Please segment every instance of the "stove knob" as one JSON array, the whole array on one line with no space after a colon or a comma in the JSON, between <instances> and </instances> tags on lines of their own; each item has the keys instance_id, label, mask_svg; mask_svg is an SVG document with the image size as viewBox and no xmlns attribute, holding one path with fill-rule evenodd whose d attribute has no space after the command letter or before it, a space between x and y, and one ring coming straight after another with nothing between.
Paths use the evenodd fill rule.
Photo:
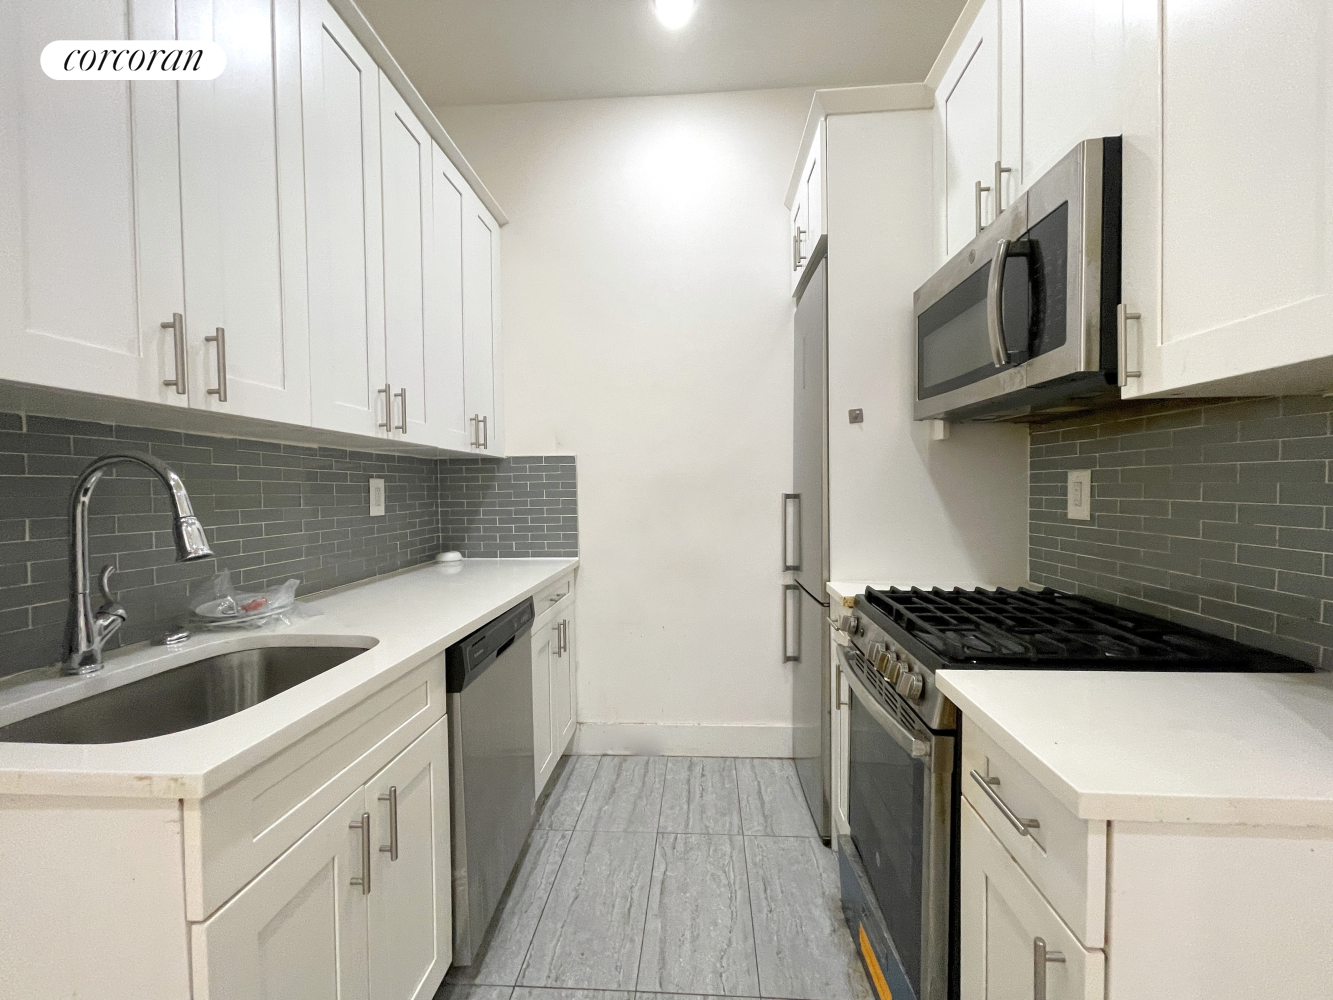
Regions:
<instances>
[{"instance_id":1,"label":"stove knob","mask_svg":"<svg viewBox=\"0 0 1333 1000\"><path fill-rule=\"evenodd\" d=\"M894 661L892 653L887 652L881 652L875 661L875 667L882 673L886 675Z\"/></svg>"},{"instance_id":2,"label":"stove knob","mask_svg":"<svg viewBox=\"0 0 1333 1000\"><path fill-rule=\"evenodd\" d=\"M873 642L869 644L867 651L867 657L872 664L878 665L879 660L884 652L884 647L883 643L877 642Z\"/></svg>"},{"instance_id":3,"label":"stove knob","mask_svg":"<svg viewBox=\"0 0 1333 1000\"><path fill-rule=\"evenodd\" d=\"M895 683L896 691L909 700L919 700L923 689L924 683L921 675L911 672L903 672Z\"/></svg>"},{"instance_id":4,"label":"stove knob","mask_svg":"<svg viewBox=\"0 0 1333 1000\"><path fill-rule=\"evenodd\" d=\"M902 660L894 658L890 660L884 672L891 685L896 685L903 671L907 666Z\"/></svg>"},{"instance_id":5,"label":"stove knob","mask_svg":"<svg viewBox=\"0 0 1333 1000\"><path fill-rule=\"evenodd\" d=\"M840 630L850 635L855 636L860 634L860 621L856 614L842 616L839 625Z\"/></svg>"}]
</instances>

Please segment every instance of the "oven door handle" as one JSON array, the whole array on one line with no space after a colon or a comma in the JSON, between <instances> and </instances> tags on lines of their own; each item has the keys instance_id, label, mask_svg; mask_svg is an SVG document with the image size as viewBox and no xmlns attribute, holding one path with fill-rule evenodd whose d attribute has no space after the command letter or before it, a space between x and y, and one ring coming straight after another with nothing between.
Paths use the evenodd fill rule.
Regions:
<instances>
[{"instance_id":1,"label":"oven door handle","mask_svg":"<svg viewBox=\"0 0 1333 1000\"><path fill-rule=\"evenodd\" d=\"M843 646L837 646L836 650L844 675L853 691L873 718L901 748L915 759L928 760L931 756L931 742L928 736L922 733L913 733L881 707L852 667L850 654Z\"/></svg>"}]
</instances>

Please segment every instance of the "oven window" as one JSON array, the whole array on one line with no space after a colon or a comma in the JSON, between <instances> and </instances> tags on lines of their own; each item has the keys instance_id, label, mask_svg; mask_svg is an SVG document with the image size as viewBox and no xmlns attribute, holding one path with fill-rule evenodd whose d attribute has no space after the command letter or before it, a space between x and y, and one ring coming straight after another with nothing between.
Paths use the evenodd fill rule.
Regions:
<instances>
[{"instance_id":1,"label":"oven window","mask_svg":"<svg viewBox=\"0 0 1333 1000\"><path fill-rule=\"evenodd\" d=\"M919 993L921 985L921 945L923 900L924 806L928 768L910 756L882 729L852 691L850 706L851 722L849 760L849 820L851 837L857 848L896 949L912 987Z\"/></svg>"}]
</instances>

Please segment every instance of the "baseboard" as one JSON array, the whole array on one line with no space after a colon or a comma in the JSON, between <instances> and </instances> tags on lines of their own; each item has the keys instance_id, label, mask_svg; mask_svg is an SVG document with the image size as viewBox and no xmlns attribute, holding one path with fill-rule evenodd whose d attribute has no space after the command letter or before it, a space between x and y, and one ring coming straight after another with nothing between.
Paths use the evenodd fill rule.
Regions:
<instances>
[{"instance_id":1,"label":"baseboard","mask_svg":"<svg viewBox=\"0 0 1333 1000\"><path fill-rule=\"evenodd\" d=\"M793 755L792 727L779 725L710 725L623 723L579 723L569 752L576 754L633 754L679 756L764 757L787 758Z\"/></svg>"}]
</instances>

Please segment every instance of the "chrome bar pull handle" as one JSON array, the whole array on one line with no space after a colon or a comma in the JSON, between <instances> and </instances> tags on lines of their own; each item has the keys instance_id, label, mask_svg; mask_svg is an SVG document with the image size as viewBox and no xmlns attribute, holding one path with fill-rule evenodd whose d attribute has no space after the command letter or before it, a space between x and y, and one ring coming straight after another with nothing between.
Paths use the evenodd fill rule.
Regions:
<instances>
[{"instance_id":1,"label":"chrome bar pull handle","mask_svg":"<svg viewBox=\"0 0 1333 1000\"><path fill-rule=\"evenodd\" d=\"M1034 1000L1047 1000L1047 965L1051 963L1064 964L1066 960L1065 956L1060 951L1048 951L1044 939L1040 937L1033 937L1033 994Z\"/></svg>"},{"instance_id":2,"label":"chrome bar pull handle","mask_svg":"<svg viewBox=\"0 0 1333 1000\"><path fill-rule=\"evenodd\" d=\"M993 788L1001 783L998 778L988 778L981 775L977 770L973 769L970 773L973 779L982 789L1010 824L1020 836L1030 836L1030 830L1041 828L1038 819L1021 819L1012 811Z\"/></svg>"},{"instance_id":3,"label":"chrome bar pull handle","mask_svg":"<svg viewBox=\"0 0 1333 1000\"><path fill-rule=\"evenodd\" d=\"M360 849L362 873L360 878L351 878L350 884L361 886L363 896L371 893L371 871L370 816L369 812L362 812L360 821L350 823L348 828L360 830Z\"/></svg>"},{"instance_id":4,"label":"chrome bar pull handle","mask_svg":"<svg viewBox=\"0 0 1333 1000\"><path fill-rule=\"evenodd\" d=\"M997 241L990 269L987 291L987 329L993 365L998 368L1004 367L1008 362L1008 350L1004 339L1003 322L1003 293L1006 264L1011 244L1010 240L1001 238Z\"/></svg>"},{"instance_id":5,"label":"chrome bar pull handle","mask_svg":"<svg viewBox=\"0 0 1333 1000\"><path fill-rule=\"evenodd\" d=\"M796 584L785 584L783 588L783 640L784 644L783 657L783 662L800 662L800 616L799 612L800 586ZM797 614L793 616L791 612L792 598L795 594L798 607ZM793 618L795 623L795 638L791 637Z\"/></svg>"},{"instance_id":6,"label":"chrome bar pull handle","mask_svg":"<svg viewBox=\"0 0 1333 1000\"><path fill-rule=\"evenodd\" d=\"M801 495L797 493L782 494L783 571L801 571L801 536L800 503Z\"/></svg>"},{"instance_id":7,"label":"chrome bar pull handle","mask_svg":"<svg viewBox=\"0 0 1333 1000\"><path fill-rule=\"evenodd\" d=\"M382 793L378 795L378 801L389 802L389 845L379 847L380 852L389 854L391 861L397 861L399 856L398 801L397 786L390 786L388 793Z\"/></svg>"},{"instance_id":8,"label":"chrome bar pull handle","mask_svg":"<svg viewBox=\"0 0 1333 1000\"><path fill-rule=\"evenodd\" d=\"M1125 303L1120 303L1117 307L1118 378L1118 386L1125 387L1129 378L1140 378L1142 374L1141 370L1128 371L1128 322L1133 321L1141 321L1143 314L1135 312L1128 312Z\"/></svg>"},{"instance_id":9,"label":"chrome bar pull handle","mask_svg":"<svg viewBox=\"0 0 1333 1000\"><path fill-rule=\"evenodd\" d=\"M228 386L226 352L226 336L224 327L217 327L214 335L204 337L205 341L216 344L218 379L218 387L214 389L207 389L207 394L216 395L219 402L228 402Z\"/></svg>"},{"instance_id":10,"label":"chrome bar pull handle","mask_svg":"<svg viewBox=\"0 0 1333 1000\"><path fill-rule=\"evenodd\" d=\"M980 235L985 227L982 223L982 193L992 191L992 187L984 185L979 180L975 182L975 219L976 235Z\"/></svg>"},{"instance_id":11,"label":"chrome bar pull handle","mask_svg":"<svg viewBox=\"0 0 1333 1000\"><path fill-rule=\"evenodd\" d=\"M480 447L484 450L489 450L488 418L485 414L480 417L480 423L482 435L482 441Z\"/></svg>"},{"instance_id":12,"label":"chrome bar pull handle","mask_svg":"<svg viewBox=\"0 0 1333 1000\"><path fill-rule=\"evenodd\" d=\"M803 245L806 232L804 229L798 226L793 236L793 253L794 263L793 270L798 271L806 258L803 252Z\"/></svg>"},{"instance_id":13,"label":"chrome bar pull handle","mask_svg":"<svg viewBox=\"0 0 1333 1000\"><path fill-rule=\"evenodd\" d=\"M1002 162L998 160L995 163L993 189L994 215L997 219L1002 210L1003 175L1013 172L1011 168L1002 166Z\"/></svg>"},{"instance_id":14,"label":"chrome bar pull handle","mask_svg":"<svg viewBox=\"0 0 1333 1000\"><path fill-rule=\"evenodd\" d=\"M390 383L386 382L382 389L377 389L377 395L383 393L385 401L385 418L383 422L377 422L377 427L391 432L393 428L392 411L392 402L393 396Z\"/></svg>"},{"instance_id":15,"label":"chrome bar pull handle","mask_svg":"<svg viewBox=\"0 0 1333 1000\"><path fill-rule=\"evenodd\" d=\"M183 317L182 313L173 313L172 321L160 323L161 329L171 329L173 333L173 345L175 368L175 378L163 382L163 386L174 386L177 394L187 394L187 367Z\"/></svg>"},{"instance_id":16,"label":"chrome bar pull handle","mask_svg":"<svg viewBox=\"0 0 1333 1000\"><path fill-rule=\"evenodd\" d=\"M408 429L407 424L407 389L404 387L393 395L400 400L401 408L401 422L396 429L406 434Z\"/></svg>"}]
</instances>

